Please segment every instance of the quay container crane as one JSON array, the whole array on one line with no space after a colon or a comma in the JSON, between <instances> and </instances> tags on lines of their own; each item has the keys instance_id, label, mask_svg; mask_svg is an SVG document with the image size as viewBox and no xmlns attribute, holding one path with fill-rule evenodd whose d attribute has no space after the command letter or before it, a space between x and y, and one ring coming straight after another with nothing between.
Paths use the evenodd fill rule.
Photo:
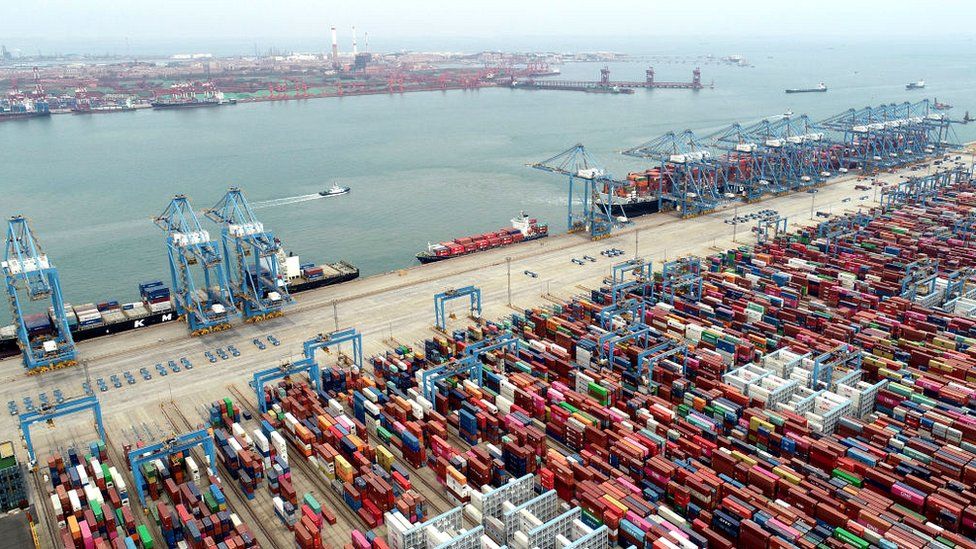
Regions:
<instances>
[{"instance_id":1,"label":"quay container crane","mask_svg":"<svg viewBox=\"0 0 976 549\"><path fill-rule=\"evenodd\" d=\"M624 183L613 179L595 160L581 143L540 162L530 164L529 167L543 171L569 176L569 199L567 216L568 232L588 231L594 240L608 237L614 227L619 226L619 222L613 215L613 202L617 189Z\"/></svg>"},{"instance_id":2,"label":"quay container crane","mask_svg":"<svg viewBox=\"0 0 976 549\"><path fill-rule=\"evenodd\" d=\"M840 167L840 162L837 158L838 152L827 139L825 132L810 121L806 114L798 117L784 117L778 120L763 120L742 130L744 134L760 145L769 160L769 164L772 168L769 180L771 193L788 192L824 182L831 174L833 170Z\"/></svg>"},{"instance_id":3,"label":"quay container crane","mask_svg":"<svg viewBox=\"0 0 976 549\"><path fill-rule=\"evenodd\" d=\"M1 265L14 323L25 366L30 374L71 366L76 363L76 351L61 290L58 272L41 249L27 220L20 215L9 218L4 259ZM22 293L28 302L46 301L50 303L50 310L32 315L28 311L28 304L22 301Z\"/></svg>"},{"instance_id":4,"label":"quay container crane","mask_svg":"<svg viewBox=\"0 0 976 549\"><path fill-rule=\"evenodd\" d=\"M825 119L818 124L841 135L845 150L845 166L862 168L866 172L888 169L958 148L958 139L951 125L955 122L925 99L914 103L908 102L852 109Z\"/></svg>"},{"instance_id":5,"label":"quay container crane","mask_svg":"<svg viewBox=\"0 0 976 549\"><path fill-rule=\"evenodd\" d=\"M623 154L639 158L649 158L660 162L661 184L661 192L659 198L659 210L663 209L665 201L676 209L682 217L700 215L713 210L730 196L729 172L728 167L718 159L713 158L710 148L689 129L678 134L669 132L655 139L623 152Z\"/></svg>"},{"instance_id":6,"label":"quay container crane","mask_svg":"<svg viewBox=\"0 0 976 549\"><path fill-rule=\"evenodd\" d=\"M207 217L222 226L221 231L225 273L236 305L240 308L245 322L250 323L281 316L283 306L291 300L287 288L287 281L280 271L281 244L274 234L265 230L264 225L257 218L242 191L236 187L231 187L226 194L216 205L205 212Z\"/></svg>"},{"instance_id":7,"label":"quay container crane","mask_svg":"<svg viewBox=\"0 0 976 549\"><path fill-rule=\"evenodd\" d=\"M222 266L223 259L219 246L211 240L209 232L203 229L186 196L181 194L174 197L167 208L154 221L165 233L176 308L178 314L185 318L192 335L201 335L230 328L229 319L237 314L227 275ZM194 275L194 270L202 270L203 286L198 288Z\"/></svg>"}]
</instances>

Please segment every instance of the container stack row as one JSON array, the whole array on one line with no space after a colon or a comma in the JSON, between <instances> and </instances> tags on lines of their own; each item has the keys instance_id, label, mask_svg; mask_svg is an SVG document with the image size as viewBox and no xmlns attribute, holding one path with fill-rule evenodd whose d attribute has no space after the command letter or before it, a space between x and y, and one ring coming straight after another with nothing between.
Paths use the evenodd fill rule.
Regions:
<instances>
[{"instance_id":1,"label":"container stack row","mask_svg":"<svg viewBox=\"0 0 976 549\"><path fill-rule=\"evenodd\" d=\"M136 523L129 504L128 491L123 477L117 469L109 463L104 442L92 442L86 449L69 448L63 453L57 453L48 457L46 463L46 475L51 481L49 498L51 510L59 528L61 546L65 548L90 548L94 547L139 548L147 549L153 547L153 540L146 526Z\"/></svg>"},{"instance_id":2,"label":"container stack row","mask_svg":"<svg viewBox=\"0 0 976 549\"><path fill-rule=\"evenodd\" d=\"M162 488L149 491L151 501L148 505L150 513L155 519L167 548L187 547L197 549L220 546L235 547L257 547L257 541L250 529L229 507L221 480L211 468L199 463L186 452L176 452L163 459L154 460L144 465L143 474Z\"/></svg>"},{"instance_id":3,"label":"container stack row","mask_svg":"<svg viewBox=\"0 0 976 549\"><path fill-rule=\"evenodd\" d=\"M346 505L362 519L371 529L383 523L383 514L395 508L401 509L405 514L424 517L426 499L413 489L409 481L409 473L395 462L390 448L382 445L369 445L366 423L347 415L342 404L336 399L324 399L304 383L283 382L267 389L266 398L271 405L269 412L262 417L262 424L283 434L298 450L299 456L295 459L306 459L327 480ZM330 510L323 508L324 519L332 525L336 519ZM413 451L419 451L414 436ZM400 433L399 440L405 439L408 435Z\"/></svg>"}]
</instances>

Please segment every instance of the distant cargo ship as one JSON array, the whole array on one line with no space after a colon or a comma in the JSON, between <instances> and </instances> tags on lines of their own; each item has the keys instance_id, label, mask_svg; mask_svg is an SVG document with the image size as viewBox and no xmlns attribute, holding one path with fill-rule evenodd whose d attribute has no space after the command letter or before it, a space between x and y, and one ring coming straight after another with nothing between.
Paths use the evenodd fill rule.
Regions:
<instances>
[{"instance_id":1,"label":"distant cargo ship","mask_svg":"<svg viewBox=\"0 0 976 549\"><path fill-rule=\"evenodd\" d=\"M214 107L232 104L236 104L236 100L231 99L229 100L213 98L194 98L187 99L161 99L151 102L151 106L155 109L189 108L210 107Z\"/></svg>"},{"instance_id":2,"label":"distant cargo ship","mask_svg":"<svg viewBox=\"0 0 976 549\"><path fill-rule=\"evenodd\" d=\"M828 89L825 83L821 82L817 87L813 88L790 88L785 90L786 93L799 93L822 92L826 92Z\"/></svg>"},{"instance_id":3,"label":"distant cargo ship","mask_svg":"<svg viewBox=\"0 0 976 549\"><path fill-rule=\"evenodd\" d=\"M23 99L6 99L0 100L0 121L8 120L25 119L50 116L51 113L47 102L43 101L35 101L29 98Z\"/></svg>"},{"instance_id":4,"label":"distant cargo ship","mask_svg":"<svg viewBox=\"0 0 976 549\"><path fill-rule=\"evenodd\" d=\"M539 225L537 219L531 218L522 211L518 216L511 220L512 227L498 230L492 233L456 238L454 241L428 245L428 250L420 252L416 256L421 263L425 264L448 259L494 248L503 247L522 242L548 237L548 225Z\"/></svg>"},{"instance_id":5,"label":"distant cargo ship","mask_svg":"<svg viewBox=\"0 0 976 549\"><path fill-rule=\"evenodd\" d=\"M177 320L169 289L159 281L140 284L140 301L122 304L117 301L110 301L73 306L65 304L70 330L75 341L81 341ZM299 256L293 255L280 258L284 261L288 292L292 294L344 282L358 278L360 269L345 261L316 266L312 264L301 264ZM53 330L50 318L53 314L53 307L47 312L24 318L31 336L44 336ZM15 327L11 325L0 328L0 358L14 356L20 352L17 342Z\"/></svg>"},{"instance_id":6,"label":"distant cargo ship","mask_svg":"<svg viewBox=\"0 0 976 549\"><path fill-rule=\"evenodd\" d=\"M51 115L50 111L10 111L0 110L0 121L20 119L24 119L42 117L46 117Z\"/></svg>"},{"instance_id":7,"label":"distant cargo ship","mask_svg":"<svg viewBox=\"0 0 976 549\"><path fill-rule=\"evenodd\" d=\"M909 82L904 89L909 90L921 89L925 88L925 80L919 80L914 82Z\"/></svg>"},{"instance_id":8,"label":"distant cargo ship","mask_svg":"<svg viewBox=\"0 0 976 549\"><path fill-rule=\"evenodd\" d=\"M213 107L232 104L236 104L236 99L225 99L223 93L214 88L212 84L207 85L203 97L198 96L191 84L184 84L180 85L174 85L172 93L157 98L151 102L151 106L158 109L191 108Z\"/></svg>"},{"instance_id":9,"label":"distant cargo ship","mask_svg":"<svg viewBox=\"0 0 976 549\"><path fill-rule=\"evenodd\" d=\"M123 112L131 112L137 110L137 108L130 104L109 104L107 105L99 105L95 106L87 105L79 105L75 108L71 109L71 112L75 114L101 114Z\"/></svg>"}]
</instances>

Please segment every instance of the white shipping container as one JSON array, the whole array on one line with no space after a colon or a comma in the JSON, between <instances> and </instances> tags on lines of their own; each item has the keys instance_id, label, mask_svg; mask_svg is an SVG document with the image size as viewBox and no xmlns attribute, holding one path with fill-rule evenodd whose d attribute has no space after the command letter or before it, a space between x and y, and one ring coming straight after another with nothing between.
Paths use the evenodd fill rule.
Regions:
<instances>
[{"instance_id":1,"label":"white shipping container","mask_svg":"<svg viewBox=\"0 0 976 549\"><path fill-rule=\"evenodd\" d=\"M185 465L187 474L192 478L194 482L200 482L200 471L192 457L187 457L185 460Z\"/></svg>"},{"instance_id":2,"label":"white shipping container","mask_svg":"<svg viewBox=\"0 0 976 549\"><path fill-rule=\"evenodd\" d=\"M286 426L291 433L294 434L296 430L296 427L299 423L297 419L289 412L287 412L284 417Z\"/></svg>"},{"instance_id":3,"label":"white shipping container","mask_svg":"<svg viewBox=\"0 0 976 549\"><path fill-rule=\"evenodd\" d=\"M243 450L243 448L236 438L230 437L228 441L229 446L234 450L235 454Z\"/></svg>"},{"instance_id":4,"label":"white shipping container","mask_svg":"<svg viewBox=\"0 0 976 549\"><path fill-rule=\"evenodd\" d=\"M79 477L81 485L87 485L89 482L89 478L86 470L84 465L80 464L76 466L76 471Z\"/></svg>"},{"instance_id":5,"label":"white shipping container","mask_svg":"<svg viewBox=\"0 0 976 549\"><path fill-rule=\"evenodd\" d=\"M270 444L268 439L260 429L254 429L252 438L258 450L263 454L267 454L270 450Z\"/></svg>"},{"instance_id":6,"label":"white shipping container","mask_svg":"<svg viewBox=\"0 0 976 549\"><path fill-rule=\"evenodd\" d=\"M53 510L54 510L55 514L59 519L63 517L63 509L59 498L55 492L50 495Z\"/></svg>"},{"instance_id":7,"label":"white shipping container","mask_svg":"<svg viewBox=\"0 0 976 549\"><path fill-rule=\"evenodd\" d=\"M343 413L343 409L342 405L338 401L331 397L328 402L329 410L335 415Z\"/></svg>"},{"instance_id":8,"label":"white shipping container","mask_svg":"<svg viewBox=\"0 0 976 549\"><path fill-rule=\"evenodd\" d=\"M73 513L82 510L81 502L76 490L69 490L68 493L69 501L71 505L71 509Z\"/></svg>"}]
</instances>

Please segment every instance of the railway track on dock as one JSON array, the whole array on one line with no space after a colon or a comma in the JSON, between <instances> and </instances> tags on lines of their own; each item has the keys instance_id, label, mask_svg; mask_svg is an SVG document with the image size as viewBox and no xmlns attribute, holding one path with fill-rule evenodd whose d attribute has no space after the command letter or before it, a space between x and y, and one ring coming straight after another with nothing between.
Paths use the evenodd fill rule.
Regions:
<instances>
[{"instance_id":1,"label":"railway track on dock","mask_svg":"<svg viewBox=\"0 0 976 549\"><path fill-rule=\"evenodd\" d=\"M128 470L128 461L125 455L112 442L107 435L104 441L110 462L120 474L126 476L125 481L131 488L129 502L129 506L137 525L144 524L151 530L154 537L159 541L165 540L161 530L155 520L149 520L150 516L147 509L141 506L138 502L138 489L135 485L133 477L131 474L126 475L125 471Z\"/></svg>"},{"instance_id":2,"label":"railway track on dock","mask_svg":"<svg viewBox=\"0 0 976 549\"><path fill-rule=\"evenodd\" d=\"M54 547L60 540L60 529L54 515L54 511L50 501L50 492L47 488L43 479L44 475L40 467L35 471L31 472L30 476L34 485L34 491L43 502L37 502L39 506L43 507L44 521L50 541ZM39 534L38 538L49 539Z\"/></svg>"},{"instance_id":3,"label":"railway track on dock","mask_svg":"<svg viewBox=\"0 0 976 549\"><path fill-rule=\"evenodd\" d=\"M221 488L226 489L229 485L241 504L241 510L234 508L234 512L244 511L248 518L245 523L256 528L265 539L265 543L259 542L259 546L277 549L285 549L290 546L280 544L274 533L270 532L266 524L255 512L253 508L249 505L249 501L243 493L242 489L237 485L227 469L219 459L217 459L222 476L228 480L222 484ZM161 404L161 411L166 418L177 431L192 431L196 429L186 417L182 410L173 402L172 406L175 410L179 420L174 420L171 414L167 412L165 406ZM201 463L206 463L205 459L199 455L199 451L195 449L197 459L202 459ZM218 468L217 464L210 465Z\"/></svg>"},{"instance_id":4,"label":"railway track on dock","mask_svg":"<svg viewBox=\"0 0 976 549\"><path fill-rule=\"evenodd\" d=\"M362 518L347 506L341 495L337 494L327 481L321 477L320 473L312 468L311 464L303 457L288 460L291 468L297 467L321 493L323 498L330 502L332 506L350 528L361 527L368 530L368 526ZM247 408L254 418L259 418L261 415L235 383L227 387L243 407ZM285 438L291 448L298 452L299 448L290 435Z\"/></svg>"}]
</instances>

